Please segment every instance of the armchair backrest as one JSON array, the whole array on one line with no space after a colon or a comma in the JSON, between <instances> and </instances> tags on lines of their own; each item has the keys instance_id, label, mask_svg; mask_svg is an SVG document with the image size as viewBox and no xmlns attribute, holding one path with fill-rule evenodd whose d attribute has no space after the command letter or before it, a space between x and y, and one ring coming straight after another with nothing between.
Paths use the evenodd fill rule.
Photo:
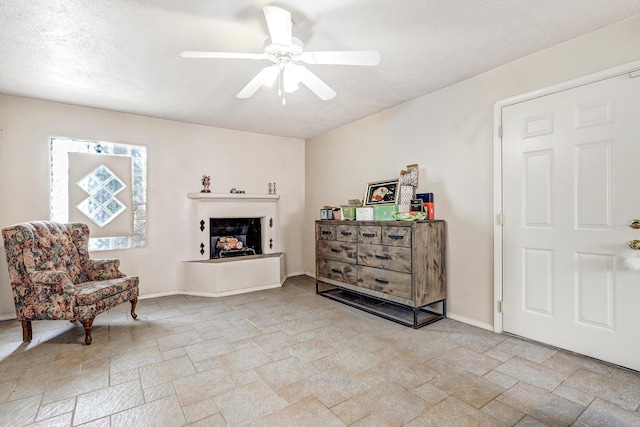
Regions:
<instances>
[{"instance_id":1,"label":"armchair backrest","mask_svg":"<svg viewBox=\"0 0 640 427\"><path fill-rule=\"evenodd\" d=\"M44 221L20 223L3 229L2 231L9 270L9 274L12 286L29 284L28 271L56 270L68 273L73 283L77 284L86 281L87 277L83 269L83 265L89 257L88 252L88 242L89 230L86 224L76 223L66 224Z\"/></svg>"}]
</instances>

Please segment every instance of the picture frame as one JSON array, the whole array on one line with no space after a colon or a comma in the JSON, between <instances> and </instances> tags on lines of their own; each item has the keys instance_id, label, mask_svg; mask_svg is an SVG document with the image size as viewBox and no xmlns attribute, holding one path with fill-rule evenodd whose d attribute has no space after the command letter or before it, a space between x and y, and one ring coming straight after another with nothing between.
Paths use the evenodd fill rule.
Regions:
<instances>
[{"instance_id":1,"label":"picture frame","mask_svg":"<svg viewBox=\"0 0 640 427\"><path fill-rule=\"evenodd\" d=\"M398 179L390 179L381 181L371 182L367 184L364 200L365 200L364 205L368 206L397 204L400 190Z\"/></svg>"}]
</instances>

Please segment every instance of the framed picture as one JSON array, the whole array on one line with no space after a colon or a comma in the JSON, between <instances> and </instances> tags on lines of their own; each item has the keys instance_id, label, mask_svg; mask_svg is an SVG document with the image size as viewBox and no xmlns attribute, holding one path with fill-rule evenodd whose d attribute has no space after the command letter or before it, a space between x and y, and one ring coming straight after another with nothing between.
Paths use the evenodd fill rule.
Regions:
<instances>
[{"instance_id":1,"label":"framed picture","mask_svg":"<svg viewBox=\"0 0 640 427\"><path fill-rule=\"evenodd\" d=\"M393 180L388 180L368 183L365 195L365 206L389 204L396 204L399 196L399 183L398 179Z\"/></svg>"}]
</instances>

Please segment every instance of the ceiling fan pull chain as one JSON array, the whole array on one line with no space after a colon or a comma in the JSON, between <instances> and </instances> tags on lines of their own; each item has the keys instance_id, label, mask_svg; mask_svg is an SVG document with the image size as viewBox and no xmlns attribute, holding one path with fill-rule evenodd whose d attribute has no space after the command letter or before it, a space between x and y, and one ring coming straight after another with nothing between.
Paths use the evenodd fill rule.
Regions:
<instances>
[{"instance_id":1,"label":"ceiling fan pull chain","mask_svg":"<svg viewBox=\"0 0 640 427\"><path fill-rule=\"evenodd\" d=\"M286 91L284 89L284 70L282 70L281 75L281 84L282 88L283 88L281 92L282 98L282 104L283 106L286 105L285 95Z\"/></svg>"}]
</instances>

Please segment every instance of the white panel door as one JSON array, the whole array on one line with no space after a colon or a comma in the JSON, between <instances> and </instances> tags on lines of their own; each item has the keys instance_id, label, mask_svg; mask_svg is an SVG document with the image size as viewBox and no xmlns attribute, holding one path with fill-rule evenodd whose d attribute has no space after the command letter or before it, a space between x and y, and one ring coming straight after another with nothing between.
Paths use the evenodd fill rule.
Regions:
<instances>
[{"instance_id":1,"label":"white panel door","mask_svg":"<svg viewBox=\"0 0 640 427\"><path fill-rule=\"evenodd\" d=\"M640 371L640 251L630 250L628 241L640 238L640 230L629 227L630 220L640 219L640 79L624 75L508 106L502 109L503 139L503 331L515 334L634 369Z\"/></svg>"}]
</instances>

